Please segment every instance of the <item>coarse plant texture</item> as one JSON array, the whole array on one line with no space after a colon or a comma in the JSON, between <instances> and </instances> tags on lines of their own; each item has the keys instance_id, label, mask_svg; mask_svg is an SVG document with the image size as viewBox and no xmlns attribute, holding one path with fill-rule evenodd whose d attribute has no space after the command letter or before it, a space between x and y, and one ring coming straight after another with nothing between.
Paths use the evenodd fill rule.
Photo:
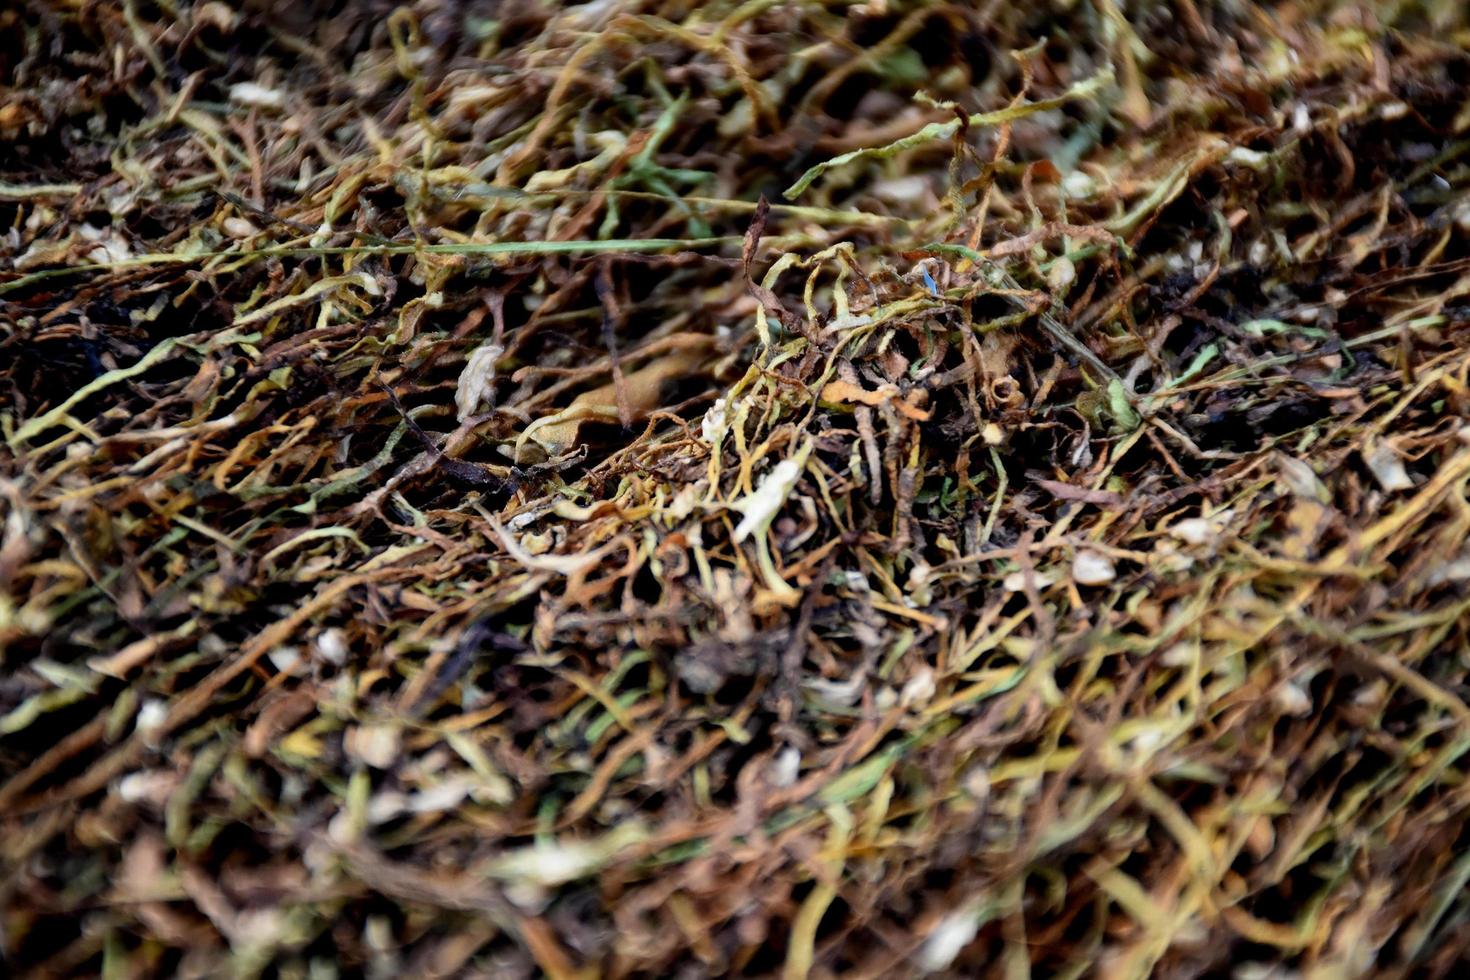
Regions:
<instances>
[{"instance_id":1,"label":"coarse plant texture","mask_svg":"<svg viewBox=\"0 0 1470 980\"><path fill-rule=\"evenodd\" d=\"M1039 0L1033 3L380 2L22 2L0 9L0 946L15 975L350 976L1446 976L1470 949L1470 18L1463 3Z\"/></svg>"}]
</instances>

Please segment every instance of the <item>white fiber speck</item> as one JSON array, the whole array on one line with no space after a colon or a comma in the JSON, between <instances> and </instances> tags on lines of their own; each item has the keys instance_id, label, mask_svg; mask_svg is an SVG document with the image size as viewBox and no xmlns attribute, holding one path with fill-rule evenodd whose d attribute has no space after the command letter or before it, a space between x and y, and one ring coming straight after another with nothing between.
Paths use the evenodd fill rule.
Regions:
<instances>
[{"instance_id":1,"label":"white fiber speck","mask_svg":"<svg viewBox=\"0 0 1470 980\"><path fill-rule=\"evenodd\" d=\"M247 106L266 108L280 108L285 105L286 97L284 93L253 82L240 82L231 87L229 97L231 101Z\"/></svg>"},{"instance_id":2,"label":"white fiber speck","mask_svg":"<svg viewBox=\"0 0 1470 980\"><path fill-rule=\"evenodd\" d=\"M728 411L731 403L727 397L720 397L707 411L701 423L701 434L704 441L712 445L720 440L728 429L729 424Z\"/></svg>"},{"instance_id":3,"label":"white fiber speck","mask_svg":"<svg viewBox=\"0 0 1470 980\"><path fill-rule=\"evenodd\" d=\"M905 684L900 694L899 703L906 708L925 704L932 699L937 689L933 670L926 665L919 668L915 673Z\"/></svg>"},{"instance_id":4,"label":"white fiber speck","mask_svg":"<svg viewBox=\"0 0 1470 980\"><path fill-rule=\"evenodd\" d=\"M1009 574L1002 580L1002 587L1008 592L1023 592L1026 587L1026 574L1020 570ZM1039 590L1043 589L1055 582L1054 576L1044 572L1034 571L1031 576L1034 586Z\"/></svg>"},{"instance_id":5,"label":"white fiber speck","mask_svg":"<svg viewBox=\"0 0 1470 980\"><path fill-rule=\"evenodd\" d=\"M753 533L764 530L789 497L801 474L801 466L791 460L782 460L769 472L755 491L730 506L745 516L734 531L734 541L739 544Z\"/></svg>"},{"instance_id":6,"label":"white fiber speck","mask_svg":"<svg viewBox=\"0 0 1470 980\"><path fill-rule=\"evenodd\" d=\"M294 646L281 646L270 651L267 656L272 665L279 671L283 673L291 671L301 660L300 650Z\"/></svg>"},{"instance_id":7,"label":"white fiber speck","mask_svg":"<svg viewBox=\"0 0 1470 980\"><path fill-rule=\"evenodd\" d=\"M786 788L794 785L798 777L802 756L800 751L793 746L786 746L776 757L770 765L769 780L773 786L780 788Z\"/></svg>"},{"instance_id":8,"label":"white fiber speck","mask_svg":"<svg viewBox=\"0 0 1470 980\"><path fill-rule=\"evenodd\" d=\"M1111 559L1095 552L1086 551L1078 553L1072 567L1072 577L1077 583L1087 585L1100 585L1113 581L1116 577L1116 569Z\"/></svg>"},{"instance_id":9,"label":"white fiber speck","mask_svg":"<svg viewBox=\"0 0 1470 980\"><path fill-rule=\"evenodd\" d=\"M1048 273L1048 282L1054 290L1063 290L1076 280L1076 270L1075 265L1071 259L1065 256L1061 256L1055 262Z\"/></svg>"},{"instance_id":10,"label":"white fiber speck","mask_svg":"<svg viewBox=\"0 0 1470 980\"><path fill-rule=\"evenodd\" d=\"M1074 199L1085 199L1093 196L1097 190L1096 181L1084 171L1076 170L1066 175L1062 182L1062 188L1067 197Z\"/></svg>"},{"instance_id":11,"label":"white fiber speck","mask_svg":"<svg viewBox=\"0 0 1470 980\"><path fill-rule=\"evenodd\" d=\"M951 913L945 917L926 939L918 954L918 964L924 972L935 972L949 968L961 951L975 939L979 925L978 917L973 910L966 908Z\"/></svg>"},{"instance_id":12,"label":"white fiber speck","mask_svg":"<svg viewBox=\"0 0 1470 980\"><path fill-rule=\"evenodd\" d=\"M1264 152L1252 150L1248 148L1237 146L1230 151L1226 158L1228 162L1259 170L1264 168L1269 161L1269 154Z\"/></svg>"},{"instance_id":13,"label":"white fiber speck","mask_svg":"<svg viewBox=\"0 0 1470 980\"><path fill-rule=\"evenodd\" d=\"M141 732L150 732L156 730L162 726L168 715L167 705L161 700L153 699L144 702L139 709L136 721L137 729Z\"/></svg>"},{"instance_id":14,"label":"white fiber speck","mask_svg":"<svg viewBox=\"0 0 1470 980\"><path fill-rule=\"evenodd\" d=\"M347 640L341 628L331 627L319 634L314 643L316 653L325 661L335 666L340 666L346 662L348 651Z\"/></svg>"},{"instance_id":15,"label":"white fiber speck","mask_svg":"<svg viewBox=\"0 0 1470 980\"><path fill-rule=\"evenodd\" d=\"M1276 707L1285 714L1295 717L1305 717L1311 713L1313 706L1312 698L1298 681L1286 681L1272 690L1272 697Z\"/></svg>"}]
</instances>

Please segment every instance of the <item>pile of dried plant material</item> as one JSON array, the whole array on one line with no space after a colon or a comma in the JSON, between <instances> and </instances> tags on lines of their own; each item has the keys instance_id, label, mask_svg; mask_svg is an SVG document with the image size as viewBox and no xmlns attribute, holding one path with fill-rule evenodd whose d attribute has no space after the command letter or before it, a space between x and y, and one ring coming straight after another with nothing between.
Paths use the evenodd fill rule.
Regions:
<instances>
[{"instance_id":1,"label":"pile of dried plant material","mask_svg":"<svg viewBox=\"0 0 1470 980\"><path fill-rule=\"evenodd\" d=\"M1384 3L1070 0L1027 3L357 2L22 1L0 11L0 954L10 975L140 977L1188 976L1269 977L1446 976L1470 954L1470 17L1459 0Z\"/></svg>"}]
</instances>

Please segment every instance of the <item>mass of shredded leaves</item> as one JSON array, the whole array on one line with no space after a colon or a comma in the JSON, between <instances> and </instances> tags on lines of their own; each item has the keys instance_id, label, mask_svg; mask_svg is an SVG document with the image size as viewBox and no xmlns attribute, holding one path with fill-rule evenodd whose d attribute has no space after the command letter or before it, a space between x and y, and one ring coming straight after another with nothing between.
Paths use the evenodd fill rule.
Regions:
<instances>
[{"instance_id":1,"label":"mass of shredded leaves","mask_svg":"<svg viewBox=\"0 0 1470 980\"><path fill-rule=\"evenodd\" d=\"M508 2L25 0L0 9L0 941L6 970L42 976L1201 976L1445 976L1470 951L1470 18L1463 3L1039 0L1030 3Z\"/></svg>"}]
</instances>

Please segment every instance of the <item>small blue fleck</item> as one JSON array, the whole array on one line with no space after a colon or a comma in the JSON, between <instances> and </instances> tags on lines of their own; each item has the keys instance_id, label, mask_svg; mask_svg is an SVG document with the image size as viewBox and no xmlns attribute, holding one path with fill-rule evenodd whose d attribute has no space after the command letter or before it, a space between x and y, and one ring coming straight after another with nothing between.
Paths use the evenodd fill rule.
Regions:
<instances>
[{"instance_id":1,"label":"small blue fleck","mask_svg":"<svg viewBox=\"0 0 1470 980\"><path fill-rule=\"evenodd\" d=\"M939 290L937 284L929 272L927 268L922 268L921 272L923 280L931 295L935 297L939 297Z\"/></svg>"}]
</instances>

